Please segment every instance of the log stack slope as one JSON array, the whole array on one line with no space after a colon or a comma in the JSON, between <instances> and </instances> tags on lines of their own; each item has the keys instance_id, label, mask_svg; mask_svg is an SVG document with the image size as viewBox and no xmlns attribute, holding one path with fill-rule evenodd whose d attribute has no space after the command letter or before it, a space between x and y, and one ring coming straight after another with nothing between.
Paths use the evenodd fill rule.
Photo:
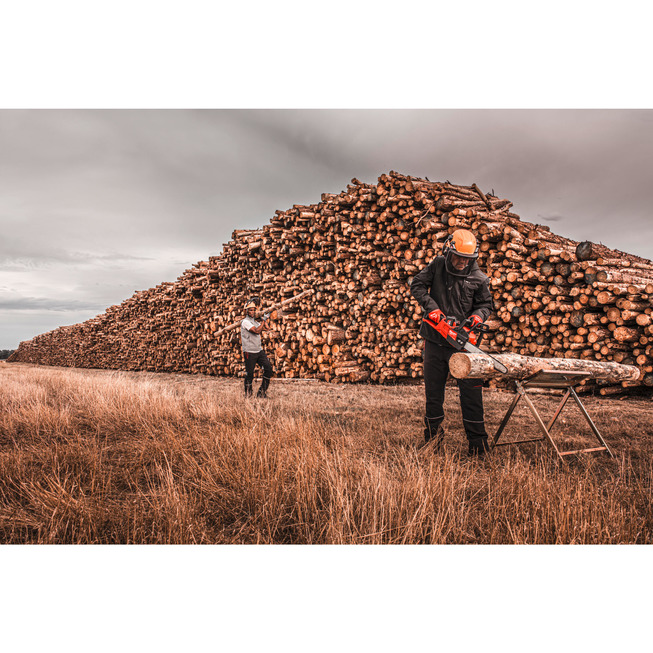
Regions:
<instances>
[{"instance_id":1,"label":"log stack slope","mask_svg":"<svg viewBox=\"0 0 653 653\"><path fill-rule=\"evenodd\" d=\"M85 323L62 327L22 343L10 360L64 366L231 375L242 375L239 329L222 333L224 327L243 317L243 303L251 294L260 296L265 307L310 289L310 293L285 309L264 339L278 376L339 381L399 382L422 378L421 348L418 333L422 311L409 292L410 279L438 253L445 238L457 228L471 229L480 241L479 265L489 276L496 309L483 348L489 351L541 357L573 358L630 364L640 368L639 381L599 389L604 395L653 385L653 262L587 241L578 242L553 234L548 227L524 221L511 211L512 203L472 186L430 181L393 172L382 175L374 185L355 180L340 194L323 194L319 203L276 211L270 223L257 230L236 230L220 255L198 263L171 282L140 292Z\"/></svg>"}]
</instances>

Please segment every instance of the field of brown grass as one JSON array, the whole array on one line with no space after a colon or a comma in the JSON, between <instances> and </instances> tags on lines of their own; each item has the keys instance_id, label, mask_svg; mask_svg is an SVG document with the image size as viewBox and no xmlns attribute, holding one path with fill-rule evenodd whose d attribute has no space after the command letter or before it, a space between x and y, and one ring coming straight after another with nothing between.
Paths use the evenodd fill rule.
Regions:
<instances>
[{"instance_id":1,"label":"field of brown grass","mask_svg":"<svg viewBox=\"0 0 653 653\"><path fill-rule=\"evenodd\" d=\"M466 455L456 388L449 388L446 450L437 454L416 450L422 428L423 386L326 385L317 382L272 380L270 400L244 400L241 380L183 375L82 370L0 363L0 543L337 543L564 544L652 543L653 407L651 400L587 398L585 404L617 458L588 453L559 464L549 447L541 444L498 448L486 461L469 460ZM577 409L569 404L557 432L562 443L570 447L593 445ZM508 393L489 391L485 395L487 427L493 433L512 398ZM535 425L522 405L504 438L535 433ZM554 397L537 396L535 402L545 415L557 405Z\"/></svg>"}]
</instances>

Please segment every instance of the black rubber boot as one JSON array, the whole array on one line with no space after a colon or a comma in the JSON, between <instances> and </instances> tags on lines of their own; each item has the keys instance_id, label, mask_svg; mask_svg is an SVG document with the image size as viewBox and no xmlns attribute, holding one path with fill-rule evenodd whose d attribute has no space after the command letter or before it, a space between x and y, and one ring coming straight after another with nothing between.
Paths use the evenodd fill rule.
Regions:
<instances>
[{"instance_id":1,"label":"black rubber boot","mask_svg":"<svg viewBox=\"0 0 653 653\"><path fill-rule=\"evenodd\" d=\"M442 427L443 417L437 418L429 418L425 417L424 420L425 427L424 432L424 443L420 447L420 449L428 446L428 447L433 449L433 451L438 451L440 448L444 439L444 430Z\"/></svg>"},{"instance_id":2,"label":"black rubber boot","mask_svg":"<svg viewBox=\"0 0 653 653\"><path fill-rule=\"evenodd\" d=\"M474 438L469 439L469 447L468 451L469 455L474 457L483 458L490 450L487 436Z\"/></svg>"},{"instance_id":3,"label":"black rubber boot","mask_svg":"<svg viewBox=\"0 0 653 653\"><path fill-rule=\"evenodd\" d=\"M252 396L253 392L252 383L250 382L248 383L246 379L244 387L245 391L245 397L247 398Z\"/></svg>"},{"instance_id":4,"label":"black rubber boot","mask_svg":"<svg viewBox=\"0 0 653 653\"><path fill-rule=\"evenodd\" d=\"M257 393L257 398L267 398L267 390L269 386L270 382L270 377L266 377L264 373L261 384Z\"/></svg>"}]
</instances>

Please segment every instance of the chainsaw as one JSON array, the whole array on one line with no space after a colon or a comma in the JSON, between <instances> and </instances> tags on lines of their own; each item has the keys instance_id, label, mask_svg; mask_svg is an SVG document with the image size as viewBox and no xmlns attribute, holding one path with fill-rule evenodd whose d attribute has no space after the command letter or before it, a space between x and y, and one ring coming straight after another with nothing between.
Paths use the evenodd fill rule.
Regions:
<instances>
[{"instance_id":1,"label":"chainsaw","mask_svg":"<svg viewBox=\"0 0 653 653\"><path fill-rule=\"evenodd\" d=\"M489 326L483 322L479 316L473 315L459 324L455 318L446 316L439 309L431 312L423 318L425 322L434 328L446 341L450 345L459 351L463 350L470 353L481 354L492 359L493 364L496 370L504 374L508 372L507 367L490 355L478 348Z\"/></svg>"}]
</instances>

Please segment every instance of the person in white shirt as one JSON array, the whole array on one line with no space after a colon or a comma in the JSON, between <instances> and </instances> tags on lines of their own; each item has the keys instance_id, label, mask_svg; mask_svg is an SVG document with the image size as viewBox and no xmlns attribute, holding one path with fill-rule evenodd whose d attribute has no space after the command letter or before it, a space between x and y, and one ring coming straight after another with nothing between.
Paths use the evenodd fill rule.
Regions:
<instances>
[{"instance_id":1,"label":"person in white shirt","mask_svg":"<svg viewBox=\"0 0 653 653\"><path fill-rule=\"evenodd\" d=\"M245 383L245 397L251 397L253 393L253 382L255 368L257 364L262 367L263 375L261 383L256 396L262 398L267 397L267 390L273 374L273 368L262 347L261 340L261 332L268 329L269 314L265 314L260 322L255 319L255 309L258 302L254 299L249 299L245 306L246 316L241 323L241 339L246 372Z\"/></svg>"}]
</instances>

